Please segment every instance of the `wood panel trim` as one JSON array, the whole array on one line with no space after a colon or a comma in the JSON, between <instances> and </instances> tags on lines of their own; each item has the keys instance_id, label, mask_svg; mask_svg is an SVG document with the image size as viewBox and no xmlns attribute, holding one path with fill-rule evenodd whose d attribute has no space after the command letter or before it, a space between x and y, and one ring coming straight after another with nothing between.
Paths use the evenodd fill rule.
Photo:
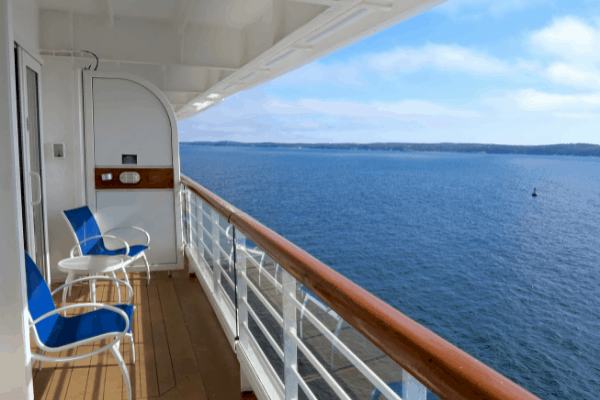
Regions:
<instances>
[{"instance_id":1,"label":"wood panel trim","mask_svg":"<svg viewBox=\"0 0 600 400\"><path fill-rule=\"evenodd\" d=\"M95 190L114 189L174 189L174 172L173 168L139 168L132 167L128 168L95 168ZM119 177L122 172L131 172L136 171L140 176L140 181L135 184L126 184L121 182ZM102 181L102 174L112 173L112 181Z\"/></svg>"}]
</instances>

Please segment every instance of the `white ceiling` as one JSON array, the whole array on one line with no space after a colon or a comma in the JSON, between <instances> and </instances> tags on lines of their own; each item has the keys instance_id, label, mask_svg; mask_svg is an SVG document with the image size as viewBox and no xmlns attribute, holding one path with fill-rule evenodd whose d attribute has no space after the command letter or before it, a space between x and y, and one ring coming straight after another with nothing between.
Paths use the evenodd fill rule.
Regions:
<instances>
[{"instance_id":1,"label":"white ceiling","mask_svg":"<svg viewBox=\"0 0 600 400\"><path fill-rule=\"evenodd\" d=\"M100 59L99 69L134 73L148 79L164 92L173 106L179 119L184 119L208 108L234 93L265 82L380 30L409 18L440 3L445 0L150 0L38 0L40 25L40 52L45 57L71 57L78 66L90 65L90 56L78 51L87 50L94 52Z\"/></svg>"}]
</instances>

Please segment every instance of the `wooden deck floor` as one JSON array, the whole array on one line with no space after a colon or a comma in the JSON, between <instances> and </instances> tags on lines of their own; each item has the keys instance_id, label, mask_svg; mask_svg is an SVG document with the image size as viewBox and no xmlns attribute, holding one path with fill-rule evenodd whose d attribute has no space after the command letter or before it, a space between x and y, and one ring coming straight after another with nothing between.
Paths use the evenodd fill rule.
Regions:
<instances>
[{"instance_id":1,"label":"wooden deck floor","mask_svg":"<svg viewBox=\"0 0 600 400\"><path fill-rule=\"evenodd\" d=\"M187 271L176 271L170 279L165 271L153 273L150 285L146 285L146 273L131 273L129 277L134 290L133 302L136 306L132 323L137 363L132 363L131 348L126 338L121 344L120 349L130 373L134 399L183 399L188 400L211 399L241 399L239 364L199 283L190 280ZM78 399L93 400L128 399L120 368L109 350L101 354L71 363L44 363L41 371L34 367L34 389L35 399L46 400ZM97 286L98 301L113 305L117 300L115 286L100 282ZM89 290L87 284L75 286L67 303L89 302ZM104 345L105 341L66 351L61 355L83 354ZM57 295L54 302L59 307L61 301ZM32 352L37 351L32 339Z\"/></svg>"}]
</instances>

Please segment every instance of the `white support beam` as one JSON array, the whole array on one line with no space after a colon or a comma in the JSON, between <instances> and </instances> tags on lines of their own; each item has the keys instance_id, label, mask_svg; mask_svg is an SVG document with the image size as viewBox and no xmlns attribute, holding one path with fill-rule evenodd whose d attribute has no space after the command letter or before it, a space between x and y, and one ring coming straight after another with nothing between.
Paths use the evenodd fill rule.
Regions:
<instances>
[{"instance_id":1,"label":"white support beam","mask_svg":"<svg viewBox=\"0 0 600 400\"><path fill-rule=\"evenodd\" d=\"M197 91L181 90L169 88L164 88L166 89L160 90L167 95L172 94L182 94L198 96L206 92L201 91Z\"/></svg>"},{"instance_id":2,"label":"white support beam","mask_svg":"<svg viewBox=\"0 0 600 400\"><path fill-rule=\"evenodd\" d=\"M22 219L18 137L16 104L17 106L15 68L12 0L0 0L0 172L0 207L2 211L0 215L0 299L1 320L0 327L0 365L2 369L0 376L0 397L8 399L33 399L32 363L29 346L30 335L28 327L25 264Z\"/></svg>"},{"instance_id":3,"label":"white support beam","mask_svg":"<svg viewBox=\"0 0 600 400\"><path fill-rule=\"evenodd\" d=\"M192 6L197 4L198 0L183 0L181 4L181 9L180 7L177 23L177 31L180 36L184 32L187 25L192 14Z\"/></svg>"},{"instance_id":4,"label":"white support beam","mask_svg":"<svg viewBox=\"0 0 600 400\"><path fill-rule=\"evenodd\" d=\"M328 6L345 5L351 4L353 1L356 2L356 0L288 0L288 1ZM363 6L383 11L388 11L392 8L393 4L393 0L385 3L371 2L363 1L359 3L361 3L361 7Z\"/></svg>"},{"instance_id":5,"label":"white support beam","mask_svg":"<svg viewBox=\"0 0 600 400\"><path fill-rule=\"evenodd\" d=\"M211 65L181 64L169 63L165 64L158 62L154 62L130 60L117 59L102 57L104 58L99 58L99 62L122 63L127 64L152 65L170 67L177 67L175 66L204 69L212 69L233 72L237 71L239 68L227 66ZM69 50L41 49L39 53L43 56L70 57L89 60L94 60L92 57L82 53L78 50L73 51Z\"/></svg>"},{"instance_id":6,"label":"white support beam","mask_svg":"<svg viewBox=\"0 0 600 400\"><path fill-rule=\"evenodd\" d=\"M341 4L345 1L341 0L288 0L288 1L304 3L313 4L323 5L327 6L331 6L339 4Z\"/></svg>"}]
</instances>

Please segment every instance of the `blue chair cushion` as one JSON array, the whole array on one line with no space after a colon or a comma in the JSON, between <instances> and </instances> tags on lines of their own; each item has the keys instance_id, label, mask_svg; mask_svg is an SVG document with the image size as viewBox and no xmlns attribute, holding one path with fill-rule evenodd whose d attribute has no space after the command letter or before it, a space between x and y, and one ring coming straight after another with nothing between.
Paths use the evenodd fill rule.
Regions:
<instances>
[{"instance_id":1,"label":"blue chair cushion","mask_svg":"<svg viewBox=\"0 0 600 400\"><path fill-rule=\"evenodd\" d=\"M40 317L49 312L55 310L55 306L48 286L35 263L27 253L25 253L26 279L27 286L28 308L32 318L35 320ZM45 342L53 329L59 316L55 314L41 321L36 324L37 331L41 341Z\"/></svg>"},{"instance_id":2,"label":"blue chair cushion","mask_svg":"<svg viewBox=\"0 0 600 400\"><path fill-rule=\"evenodd\" d=\"M88 253L88 255L124 255L126 252L126 248L122 248L111 250L107 249L106 247L102 246L103 247L94 253ZM149 248L143 245L133 245L135 246L130 246L129 255L131 257L133 257Z\"/></svg>"},{"instance_id":3,"label":"blue chair cushion","mask_svg":"<svg viewBox=\"0 0 600 400\"><path fill-rule=\"evenodd\" d=\"M111 332L120 332L124 329L126 322L122 316L110 310L104 309L100 309L73 317L64 317L58 313L50 316L35 324L40 341L49 347L58 347ZM35 263L27 253L25 253L28 306L33 321L56 308L47 284L43 278ZM130 321L132 321L134 306L120 304L114 306L126 312ZM131 333L131 324L127 332Z\"/></svg>"},{"instance_id":4,"label":"blue chair cushion","mask_svg":"<svg viewBox=\"0 0 600 400\"><path fill-rule=\"evenodd\" d=\"M105 333L122 332L125 327L126 321L122 316L108 309L100 309L72 317L65 317L57 314L58 318L53 328L44 344L49 347L59 347L101 335ZM114 306L126 312L131 323L133 314L134 306L121 304ZM131 332L131 324L128 331Z\"/></svg>"},{"instance_id":5,"label":"blue chair cushion","mask_svg":"<svg viewBox=\"0 0 600 400\"><path fill-rule=\"evenodd\" d=\"M79 242L83 241L84 239L101 235L101 232L96 220L87 205L79 208L63 211L75 233ZM104 243L101 237L100 238L87 241L81 245L81 250L84 255L92 255L104 248Z\"/></svg>"}]
</instances>

